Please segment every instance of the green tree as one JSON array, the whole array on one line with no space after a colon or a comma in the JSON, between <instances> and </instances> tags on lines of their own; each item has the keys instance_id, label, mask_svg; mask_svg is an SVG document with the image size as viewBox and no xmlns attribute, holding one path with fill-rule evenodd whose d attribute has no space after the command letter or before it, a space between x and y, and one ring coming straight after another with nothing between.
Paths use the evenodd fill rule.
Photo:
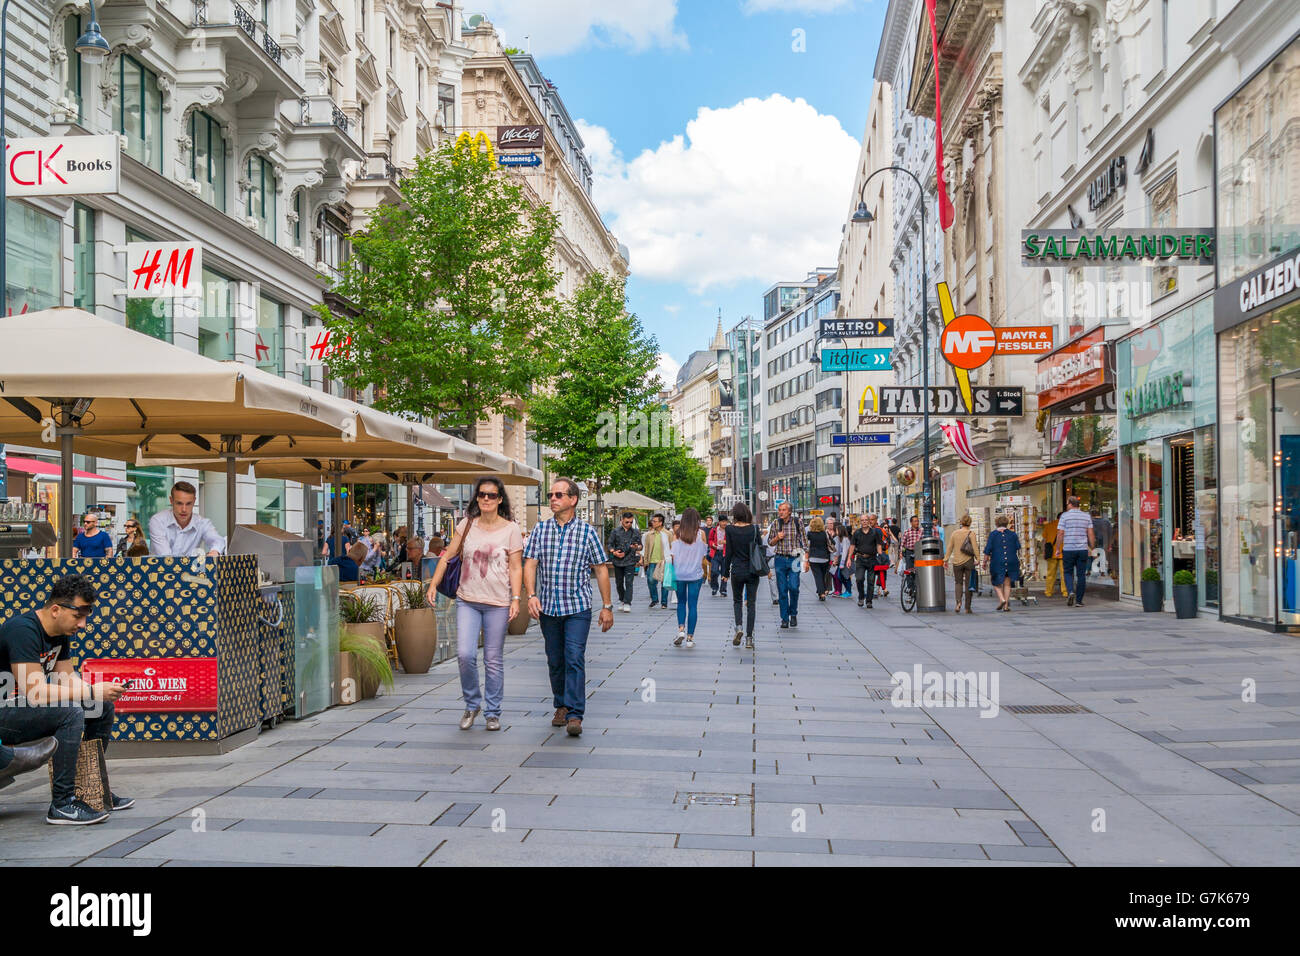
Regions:
<instances>
[{"instance_id":1,"label":"green tree","mask_svg":"<svg viewBox=\"0 0 1300 956\"><path fill-rule=\"evenodd\" d=\"M562 353L550 390L533 398L529 408L530 426L538 443L554 451L549 469L593 483L599 511L604 490L636 488L645 469L648 448L626 440L617 423L656 407L653 400L661 385L653 371L657 361L657 342L627 310L623 279L597 272L589 276L563 307Z\"/></svg>"},{"instance_id":2,"label":"green tree","mask_svg":"<svg viewBox=\"0 0 1300 956\"><path fill-rule=\"evenodd\" d=\"M707 486L708 473L705 466L690 456L685 445L678 442L674 433L672 444L653 449L654 453L645 464L645 476L638 490L650 497L663 501L672 500L678 513L692 506L705 515L714 509L714 499Z\"/></svg>"},{"instance_id":3,"label":"green tree","mask_svg":"<svg viewBox=\"0 0 1300 956\"><path fill-rule=\"evenodd\" d=\"M555 289L559 276L551 266L558 221L549 206L530 204L520 184L499 168L487 137L464 134L454 143L418 158L415 170L401 181L402 205L380 205L366 229L352 236L352 253L334 290L355 307L355 315L316 306L335 342L344 344L326 359L331 372L352 389L376 385L375 405L382 410L428 415L444 428L461 428L474 441L476 423L489 413L507 411L554 375L557 353L555 333L560 314Z\"/></svg>"}]
</instances>

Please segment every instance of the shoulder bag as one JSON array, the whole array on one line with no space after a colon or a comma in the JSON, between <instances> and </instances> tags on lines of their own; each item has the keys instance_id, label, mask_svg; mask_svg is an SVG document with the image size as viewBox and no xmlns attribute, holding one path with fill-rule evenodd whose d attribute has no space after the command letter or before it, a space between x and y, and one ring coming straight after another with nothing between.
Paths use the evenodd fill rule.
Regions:
<instances>
[{"instance_id":1,"label":"shoulder bag","mask_svg":"<svg viewBox=\"0 0 1300 956\"><path fill-rule=\"evenodd\" d=\"M960 548L962 554L974 559L976 553L973 542L973 531L968 530L966 535Z\"/></svg>"},{"instance_id":2,"label":"shoulder bag","mask_svg":"<svg viewBox=\"0 0 1300 956\"><path fill-rule=\"evenodd\" d=\"M447 597L452 599L456 598L460 582L461 568L461 556L463 552L465 542L475 519L469 518L465 530L461 538L455 555L443 559L446 569L437 587L437 591Z\"/></svg>"},{"instance_id":3,"label":"shoulder bag","mask_svg":"<svg viewBox=\"0 0 1300 956\"><path fill-rule=\"evenodd\" d=\"M761 577L766 577L770 569L766 549L761 540L761 536L758 532L757 526L755 526L755 534L749 549L749 559L751 567L755 573Z\"/></svg>"}]
</instances>

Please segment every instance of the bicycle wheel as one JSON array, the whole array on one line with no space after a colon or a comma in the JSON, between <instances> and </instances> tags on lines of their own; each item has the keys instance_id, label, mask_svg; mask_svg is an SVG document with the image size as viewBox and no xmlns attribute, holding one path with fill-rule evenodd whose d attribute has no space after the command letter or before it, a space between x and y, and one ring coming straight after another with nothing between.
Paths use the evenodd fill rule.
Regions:
<instances>
[{"instance_id":1,"label":"bicycle wheel","mask_svg":"<svg viewBox=\"0 0 1300 956\"><path fill-rule=\"evenodd\" d=\"M900 601L903 612L910 612L916 608L916 585L914 576L907 575L900 590Z\"/></svg>"}]
</instances>

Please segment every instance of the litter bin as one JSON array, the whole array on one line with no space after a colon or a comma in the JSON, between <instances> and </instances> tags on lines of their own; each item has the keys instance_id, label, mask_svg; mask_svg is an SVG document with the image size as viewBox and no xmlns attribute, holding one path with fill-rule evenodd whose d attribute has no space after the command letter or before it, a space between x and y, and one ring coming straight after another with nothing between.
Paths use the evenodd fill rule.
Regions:
<instances>
[{"instance_id":1,"label":"litter bin","mask_svg":"<svg viewBox=\"0 0 1300 956\"><path fill-rule=\"evenodd\" d=\"M936 536L921 538L916 547L915 571L917 588L917 611L921 613L934 612L943 612L945 608L945 586L943 570L943 554L940 539Z\"/></svg>"}]
</instances>

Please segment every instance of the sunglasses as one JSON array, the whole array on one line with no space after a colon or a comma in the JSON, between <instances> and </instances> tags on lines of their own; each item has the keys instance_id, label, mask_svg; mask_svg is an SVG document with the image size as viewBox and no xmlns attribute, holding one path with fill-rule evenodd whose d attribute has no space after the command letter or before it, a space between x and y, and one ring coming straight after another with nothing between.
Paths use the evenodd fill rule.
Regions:
<instances>
[{"instance_id":1,"label":"sunglasses","mask_svg":"<svg viewBox=\"0 0 1300 956\"><path fill-rule=\"evenodd\" d=\"M94 608L92 604L79 607L75 605L56 602L58 606L73 611L77 617L83 619L87 618Z\"/></svg>"},{"instance_id":2,"label":"sunglasses","mask_svg":"<svg viewBox=\"0 0 1300 956\"><path fill-rule=\"evenodd\" d=\"M549 499L555 499L568 497L572 496L565 492L551 492L547 494Z\"/></svg>"},{"instance_id":3,"label":"sunglasses","mask_svg":"<svg viewBox=\"0 0 1300 956\"><path fill-rule=\"evenodd\" d=\"M496 492L485 492L481 491L477 493L477 499L482 500L494 501L500 499L501 495Z\"/></svg>"}]
</instances>

